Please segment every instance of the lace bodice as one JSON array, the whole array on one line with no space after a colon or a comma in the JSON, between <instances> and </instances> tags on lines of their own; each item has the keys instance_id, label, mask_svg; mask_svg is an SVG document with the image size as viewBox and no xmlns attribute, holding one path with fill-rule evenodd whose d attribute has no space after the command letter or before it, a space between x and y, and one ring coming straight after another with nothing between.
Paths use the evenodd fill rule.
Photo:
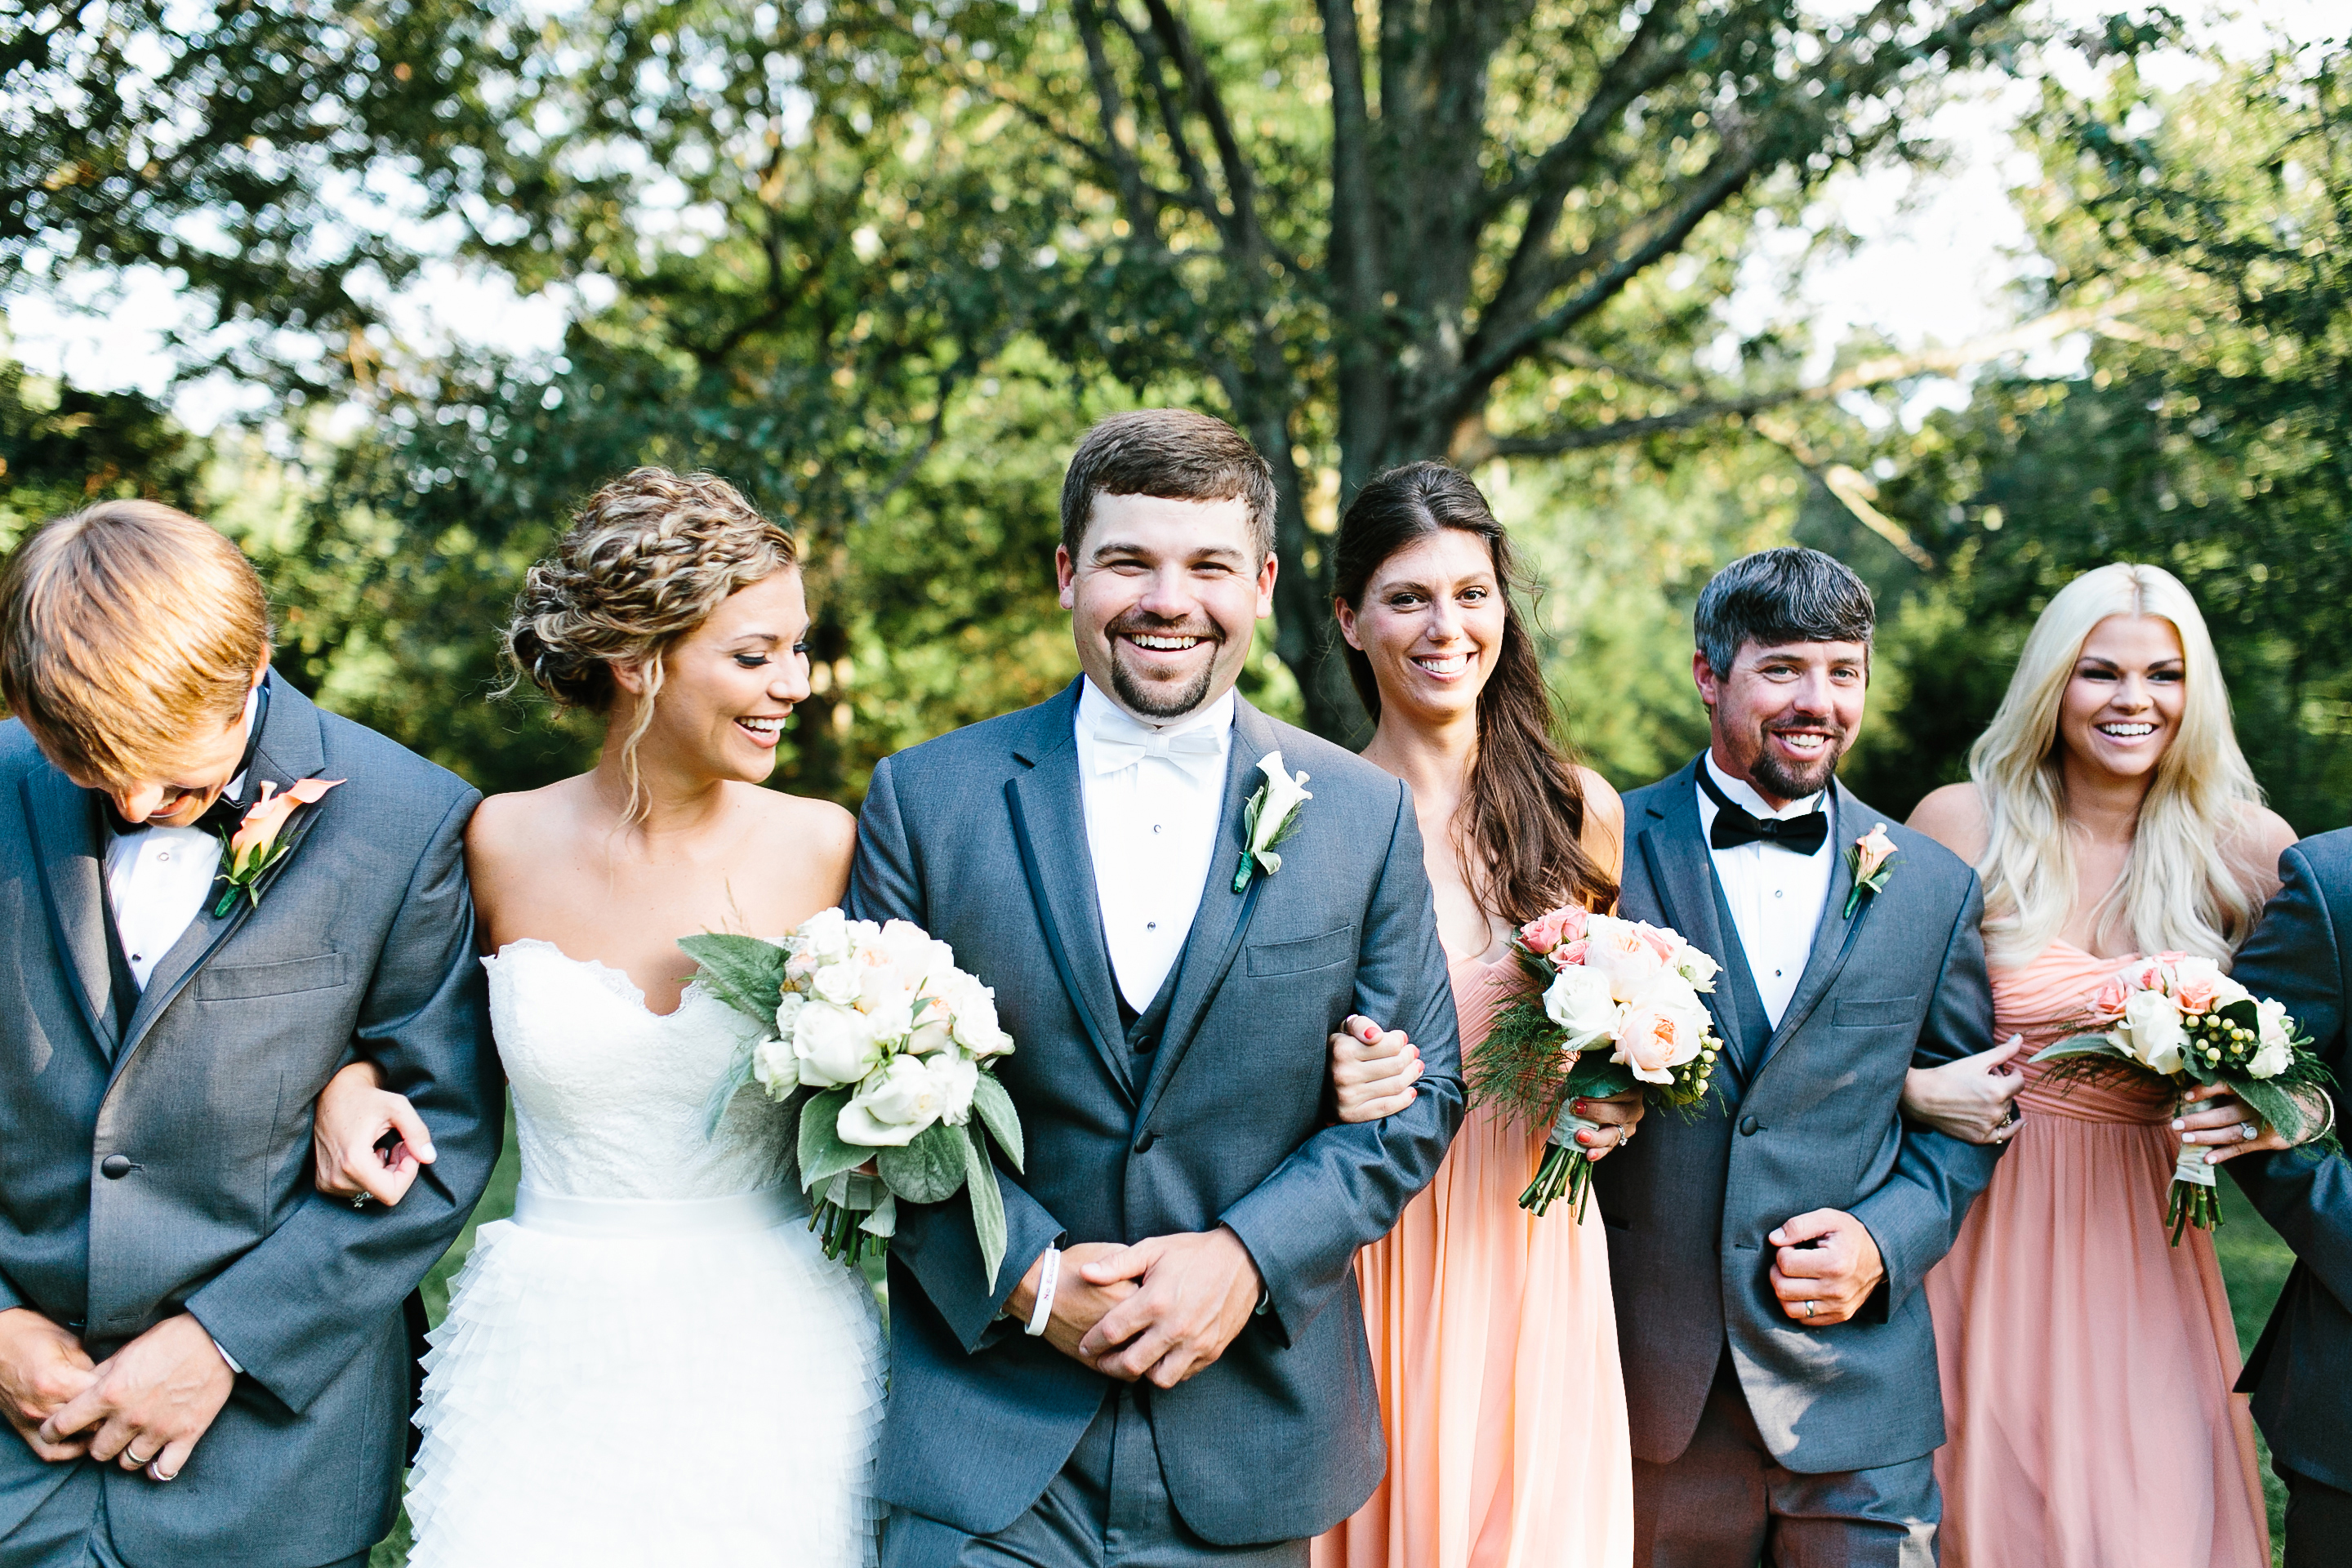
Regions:
<instances>
[{"instance_id":1,"label":"lace bodice","mask_svg":"<svg viewBox=\"0 0 2352 1568\"><path fill-rule=\"evenodd\" d=\"M713 1138L704 1132L708 1100L742 1040L757 1033L756 1023L691 984L676 1013L656 1016L624 972L569 957L550 942L521 939L485 961L495 1037L515 1100L523 1182L545 1193L597 1198L682 1199L714 1197L771 1185L785 1169L786 1140L778 1110L755 1090L737 1095Z\"/></svg>"}]
</instances>

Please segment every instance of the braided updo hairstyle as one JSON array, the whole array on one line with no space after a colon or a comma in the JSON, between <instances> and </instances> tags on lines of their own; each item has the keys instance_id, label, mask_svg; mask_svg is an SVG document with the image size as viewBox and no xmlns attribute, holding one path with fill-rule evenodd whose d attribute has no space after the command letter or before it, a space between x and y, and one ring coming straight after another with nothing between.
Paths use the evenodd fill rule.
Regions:
<instances>
[{"instance_id":1,"label":"braided updo hairstyle","mask_svg":"<svg viewBox=\"0 0 2352 1568\"><path fill-rule=\"evenodd\" d=\"M642 671L645 690L621 748L633 819L646 805L635 755L664 680L666 652L698 626L734 592L797 566L795 542L782 526L760 515L730 484L706 472L685 475L651 466L637 468L597 490L582 507L551 556L531 566L503 640L519 679L528 679L562 706L607 713L618 691L613 667L631 664Z\"/></svg>"}]
</instances>

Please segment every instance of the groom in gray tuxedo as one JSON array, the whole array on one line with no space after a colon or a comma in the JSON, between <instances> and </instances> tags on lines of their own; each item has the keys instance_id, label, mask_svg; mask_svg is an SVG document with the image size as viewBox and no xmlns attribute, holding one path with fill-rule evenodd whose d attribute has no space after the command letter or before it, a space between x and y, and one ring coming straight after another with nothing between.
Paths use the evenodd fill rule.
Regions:
<instances>
[{"instance_id":1,"label":"groom in gray tuxedo","mask_svg":"<svg viewBox=\"0 0 2352 1568\"><path fill-rule=\"evenodd\" d=\"M1606 1229L1635 1458L1636 1563L1643 1568L1933 1564L1939 1510L1930 1455L1944 1440L1935 1342L1921 1278L1945 1253L2000 1153L1903 1122L1897 1108L1906 1072L1988 1048L1991 1013L1975 874L1948 852L1852 797L1833 774L1862 719L1874 616L1867 589L1844 565L1815 551L1780 548L1735 561L1708 584L1697 604L1695 677L1710 713L1711 747L1688 768L1625 797L1629 836L1619 912L1675 928L1724 966L1709 1003L1726 1048L1703 1114L1650 1116L1634 1145L1596 1167L1595 1190Z\"/></svg>"},{"instance_id":2,"label":"groom in gray tuxedo","mask_svg":"<svg viewBox=\"0 0 2352 1568\"><path fill-rule=\"evenodd\" d=\"M1011 1245L993 1280L982 1268L968 1202L902 1209L890 1257L894 1381L880 1462L886 1568L1305 1563L1307 1540L1352 1513L1372 1491L1384 1460L1353 1258L1433 1176L1463 1110L1456 1027L1412 803L1401 783L1346 752L1262 715L1232 690L1271 598L1273 493L1266 464L1232 427L1201 415L1151 409L1103 421L1086 437L1066 474L1057 569L1085 675L1055 700L904 752L877 767L863 811L850 898L854 915L919 922L990 984L1018 1049L999 1067L1026 1130L1025 1169L1000 1172ZM1353 1014L1409 1032L1427 1065L1414 1105L1381 1122L1329 1125L1326 1037ZM1251 858L1245 805L1279 771L1312 775L1292 834L1276 853ZM1260 845L1282 819L1286 790L1259 814Z\"/></svg>"},{"instance_id":3,"label":"groom in gray tuxedo","mask_svg":"<svg viewBox=\"0 0 2352 1568\"><path fill-rule=\"evenodd\" d=\"M0 1564L17 1568L356 1568L394 1516L415 1366L404 1302L463 1225L499 1152L499 1091L460 841L477 795L460 781L359 726L321 712L268 670L269 630L262 585L235 546L195 520L153 503L112 501L50 523L20 544L0 582L0 688L15 718L0 728ZM439 1155L397 1209L355 1208L318 1194L311 1172L311 1106L338 1067L368 1057L434 1126ZM304 804L279 825L278 857L242 887L225 886L216 829L290 792Z\"/></svg>"}]
</instances>

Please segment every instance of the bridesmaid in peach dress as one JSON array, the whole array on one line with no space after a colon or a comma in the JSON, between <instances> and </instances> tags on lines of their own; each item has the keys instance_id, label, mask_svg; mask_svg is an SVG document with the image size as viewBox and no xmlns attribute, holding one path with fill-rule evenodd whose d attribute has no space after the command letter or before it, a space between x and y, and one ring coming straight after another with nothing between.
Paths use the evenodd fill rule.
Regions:
<instances>
[{"instance_id":1,"label":"bridesmaid in peach dress","mask_svg":"<svg viewBox=\"0 0 2352 1568\"><path fill-rule=\"evenodd\" d=\"M1540 1220L1517 1205L1538 1163L1541 1138L1473 1108L1433 1184L1411 1203L1392 1234L1360 1253L1358 1268L1390 1455L1386 1478L1361 1511L1312 1544L1318 1568L1625 1568L1633 1545L1630 1444L1603 1237L1596 1209L1580 1226L1561 1209ZM1337 608L1356 686L1380 727L1363 753L1412 784L1467 1053L1519 980L1506 944L1514 926L1569 900L1605 909L1614 900L1623 809L1606 783L1563 757L1532 645L1511 604L1509 545L1475 485L1456 469L1424 462L1377 477L1352 502L1337 539ZM1409 1103L1419 1065L1401 1036L1364 1041L1334 1037L1334 1074L1344 1120L1371 1120ZM1602 1130L1578 1135L1595 1159L1632 1134L1642 1107L1636 1095L1588 1102L1584 1114Z\"/></svg>"},{"instance_id":2,"label":"bridesmaid in peach dress","mask_svg":"<svg viewBox=\"0 0 2352 1568\"><path fill-rule=\"evenodd\" d=\"M1961 1137L2014 1143L1926 1287L1937 1328L1948 1438L1937 1456L1944 1568L2266 1568L2272 1559L2247 1402L2232 1393L2241 1354L2210 1235L2192 1229L2175 1248L2164 1219L2171 1172L2182 1143L2213 1144L2212 1160L2284 1142L2226 1093L2188 1109L2127 1078L2054 1086L2026 1058L2079 1028L2091 996L2136 953L2179 951L2228 962L2259 914L2292 829L2265 807L2231 729L2227 697L2202 618L2186 589L2160 568L2117 563L2085 574L2054 596L2033 629L2000 711L1969 756L1973 782L1936 791L1911 821L1976 865L1984 881L1999 1050L1910 1076L1905 1110Z\"/></svg>"}]
</instances>

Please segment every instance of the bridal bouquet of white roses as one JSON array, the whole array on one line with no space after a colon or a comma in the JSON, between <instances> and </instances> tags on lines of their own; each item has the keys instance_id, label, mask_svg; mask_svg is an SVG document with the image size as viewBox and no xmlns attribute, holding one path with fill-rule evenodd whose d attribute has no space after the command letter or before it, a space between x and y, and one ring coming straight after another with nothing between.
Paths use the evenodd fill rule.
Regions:
<instances>
[{"instance_id":1,"label":"bridal bouquet of white roses","mask_svg":"<svg viewBox=\"0 0 2352 1568\"><path fill-rule=\"evenodd\" d=\"M854 921L828 908L777 942L720 933L680 939L709 989L767 1031L744 1046L711 1100L708 1119L713 1131L738 1091L753 1082L796 1120L797 1167L828 1255L857 1260L894 1234L897 1199L933 1205L968 1187L982 1258L992 1286L1006 1245L1005 1215L988 1146L992 1139L1017 1172L1024 1163L1023 1135L1013 1104L988 1065L1014 1048L997 1019L992 990L956 965L951 948L908 921Z\"/></svg>"},{"instance_id":2,"label":"bridal bouquet of white roses","mask_svg":"<svg viewBox=\"0 0 2352 1568\"><path fill-rule=\"evenodd\" d=\"M2052 1076L2062 1082L2115 1070L2153 1078L2178 1091L2192 1085L2221 1084L2291 1142L2300 1142L2318 1125L2309 1106L2290 1090L2304 1086L2326 1090L2333 1078L2279 1001L2256 998L2208 958L2168 952L2126 966L2095 995L2087 1016L2088 1033L2054 1043L2031 1059L2057 1064ZM2221 1224L2214 1169L2203 1146L2182 1147L2169 1189L2168 1220L2176 1247L2189 1225L2210 1230Z\"/></svg>"},{"instance_id":3,"label":"bridal bouquet of white roses","mask_svg":"<svg viewBox=\"0 0 2352 1568\"><path fill-rule=\"evenodd\" d=\"M1531 984L1526 994L1502 1009L1469 1060L1473 1097L1549 1133L1544 1158L1519 1205L1539 1215L1564 1194L1580 1223L1591 1183L1591 1163L1573 1134L1597 1125L1572 1113L1575 1100L1609 1097L1645 1084L1655 1100L1686 1111L1704 1099L1721 1047L1699 993L1711 991L1718 964L1672 930L1565 906L1522 926L1511 946Z\"/></svg>"}]
</instances>

